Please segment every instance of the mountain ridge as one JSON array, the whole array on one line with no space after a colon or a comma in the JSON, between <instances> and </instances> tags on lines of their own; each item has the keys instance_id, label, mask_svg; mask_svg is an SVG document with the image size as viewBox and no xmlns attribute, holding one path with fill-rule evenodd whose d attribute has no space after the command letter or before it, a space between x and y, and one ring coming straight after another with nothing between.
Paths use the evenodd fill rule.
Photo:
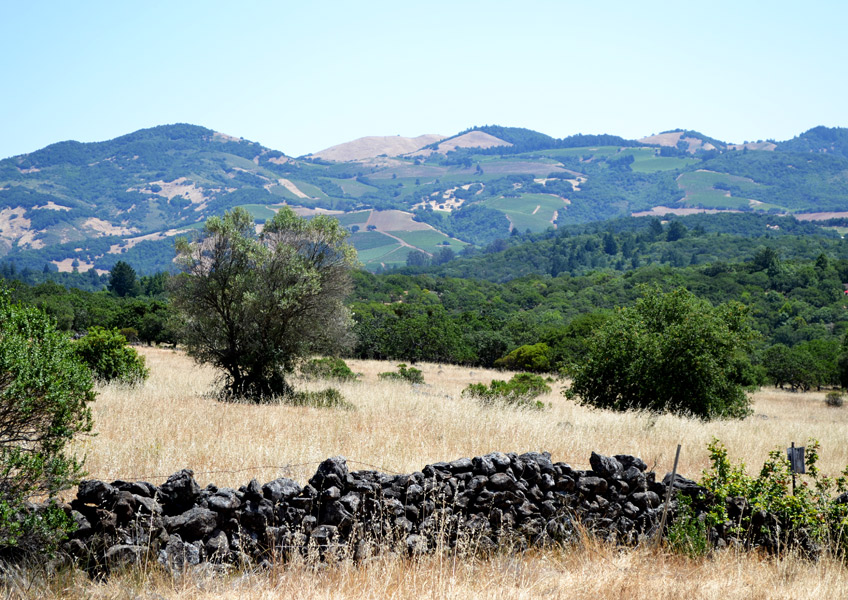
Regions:
<instances>
[{"instance_id":1,"label":"mountain ridge","mask_svg":"<svg viewBox=\"0 0 848 600\"><path fill-rule=\"evenodd\" d=\"M484 245L513 231L532 231L649 211L752 211L762 213L848 215L848 129L818 126L785 141L729 144L690 130L678 129L658 134L664 138L629 140L611 135L577 135L559 139L528 129L485 125L434 140L411 152L334 162L315 154L297 159L261 144L196 125L181 123L144 129L101 142L60 141L33 152L0 160L0 260L13 260L30 268L107 270L117 259L134 259L144 272L168 267L173 235L197 230L207 217L244 205L261 222L286 203L306 214L317 209L334 212L352 232L351 238L368 268L377 269L404 264L414 250L434 257L460 251L467 244ZM406 138L412 147L431 138ZM396 211L389 217L376 217L379 211Z\"/></svg>"}]
</instances>

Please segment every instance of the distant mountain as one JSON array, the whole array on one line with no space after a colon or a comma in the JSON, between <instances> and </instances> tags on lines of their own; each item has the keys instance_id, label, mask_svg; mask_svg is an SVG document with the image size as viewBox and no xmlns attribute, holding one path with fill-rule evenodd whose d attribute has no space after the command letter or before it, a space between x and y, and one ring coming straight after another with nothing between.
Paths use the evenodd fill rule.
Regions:
<instances>
[{"instance_id":1,"label":"distant mountain","mask_svg":"<svg viewBox=\"0 0 848 600\"><path fill-rule=\"evenodd\" d=\"M443 263L470 244L482 247L516 232L536 231L630 215L736 211L766 214L804 214L805 218L848 216L848 129L817 127L789 141L730 144L690 130L679 129L632 141L613 135L576 135L560 139L527 129L489 125L471 128L446 138L439 136L363 138L299 159L256 143L193 125L177 124L142 130L108 141L95 143L61 142L38 151L0 161L0 261L14 261L18 269L107 270L121 258L143 273L168 268L173 258L173 236L193 232L209 217L242 205L261 222L287 203L306 216L322 212L335 215L352 233L351 238L367 268L374 270L403 265L421 255Z\"/></svg>"}]
</instances>

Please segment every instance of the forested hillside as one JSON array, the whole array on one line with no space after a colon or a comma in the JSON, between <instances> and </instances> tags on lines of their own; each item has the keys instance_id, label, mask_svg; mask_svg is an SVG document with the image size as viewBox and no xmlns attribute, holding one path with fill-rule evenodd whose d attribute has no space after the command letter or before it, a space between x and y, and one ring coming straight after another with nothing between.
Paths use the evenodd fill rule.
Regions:
<instances>
[{"instance_id":1,"label":"forested hillside","mask_svg":"<svg viewBox=\"0 0 848 600\"><path fill-rule=\"evenodd\" d=\"M729 213L718 215L703 214L672 218L665 223L658 218L622 219L565 227L540 233L515 234L506 239L496 241L479 250L468 248L456 259L442 264L422 263L405 267L400 271L407 274L424 273L454 277L486 279L501 282L530 275L580 275L599 270L623 272L651 264L679 267L741 261L750 258L760 247L768 246L785 259L801 259L812 260L822 253L848 259L848 245L836 231L790 217Z\"/></svg>"},{"instance_id":2,"label":"forested hillside","mask_svg":"<svg viewBox=\"0 0 848 600\"><path fill-rule=\"evenodd\" d=\"M319 210L336 215L352 233L351 239L368 271L382 271L414 262L446 262L469 244L479 250L514 233L539 233L572 225L645 214L659 217L696 211L807 215L816 219L843 217L848 197L848 162L845 129L818 127L785 142L733 145L693 131L677 130L631 141L612 135L577 135L559 139L528 129L497 126L476 127L405 155L370 157L348 162L332 162L313 157L294 158L252 142L197 126L183 124L154 127L100 143L60 142L33 153L0 160L0 260L12 261L18 271L108 271L119 259L132 263L141 274L172 269L174 235L191 235L208 217L241 205L263 222L286 203L307 217Z\"/></svg>"}]
</instances>

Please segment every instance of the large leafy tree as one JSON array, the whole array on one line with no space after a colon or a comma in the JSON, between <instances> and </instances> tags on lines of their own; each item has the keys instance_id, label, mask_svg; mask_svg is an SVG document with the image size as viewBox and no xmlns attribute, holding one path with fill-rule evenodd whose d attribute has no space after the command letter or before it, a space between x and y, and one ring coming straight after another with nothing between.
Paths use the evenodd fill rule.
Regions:
<instances>
[{"instance_id":1,"label":"large leafy tree","mask_svg":"<svg viewBox=\"0 0 848 600\"><path fill-rule=\"evenodd\" d=\"M714 306L683 288L667 293L654 289L647 290L634 306L620 309L599 328L590 340L585 360L571 367L572 384L565 393L587 405L618 410L641 409L690 415L708 419L732 417L741 418L750 412L747 389L753 382L746 352L753 337L744 305L734 302Z\"/></svg>"},{"instance_id":2,"label":"large leafy tree","mask_svg":"<svg viewBox=\"0 0 848 600\"><path fill-rule=\"evenodd\" d=\"M213 365L224 371L225 395L258 401L272 396L288 394L291 390L285 378L304 355L334 349L349 344L350 313L342 302L351 289L350 271L357 264L355 250L346 241L347 233L335 219L320 215L307 222L285 206L257 234L253 220L247 211L237 208L223 216L209 219L197 241L177 240L178 263L184 272L172 279L172 301L182 316L182 339L190 355L200 362Z\"/></svg>"}]
</instances>

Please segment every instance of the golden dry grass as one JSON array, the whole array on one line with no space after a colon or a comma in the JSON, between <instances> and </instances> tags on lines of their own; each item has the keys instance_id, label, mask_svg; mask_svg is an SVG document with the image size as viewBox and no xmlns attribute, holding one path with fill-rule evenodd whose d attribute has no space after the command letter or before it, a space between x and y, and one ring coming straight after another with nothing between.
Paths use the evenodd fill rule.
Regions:
<instances>
[{"instance_id":1,"label":"golden dry grass","mask_svg":"<svg viewBox=\"0 0 848 600\"><path fill-rule=\"evenodd\" d=\"M648 598L655 600L688 598L705 600L836 599L848 597L848 574L844 565L827 558L815 563L794 557L772 558L753 553L719 552L708 558L694 559L643 548L622 550L591 542L582 547L534 551L518 555L504 553L488 559L431 556L415 560L384 556L360 565L346 562L318 570L302 564L281 565L269 570L218 575L198 573L176 578L158 569L138 570L114 576L103 582L91 582L82 572L66 571L46 581L25 573L5 588L9 597L76 598L172 598L184 600L257 598L374 599L422 600L427 599L532 599L536 598L602 600Z\"/></svg>"},{"instance_id":2,"label":"golden dry grass","mask_svg":"<svg viewBox=\"0 0 848 600\"><path fill-rule=\"evenodd\" d=\"M348 361L352 369L362 374L361 382L337 385L356 411L220 403L211 397L215 372L195 365L181 353L162 349L143 349L153 375L142 388L102 387L94 407L96 436L79 441L77 450L86 454L90 476L107 480L143 478L160 484L168 474L185 467L193 468L199 483L238 486L254 477L263 482L284 474L305 483L323 458L346 455L352 469L376 467L384 471L412 472L431 462L500 451L548 450L554 459L585 468L590 452L639 454L660 476L670 469L677 443L683 444L680 472L695 479L707 465L706 443L715 435L725 443L733 460L744 460L751 470L759 469L769 450L816 437L822 444L820 465L825 473L835 474L848 464L848 445L844 444L848 410L825 407L823 393L798 394L766 389L755 396L755 415L745 420L707 423L677 417L592 411L565 400L556 389L543 399L551 409L537 412L483 407L460 396L467 383L506 377L510 374L451 366L421 365L427 385L416 389L404 383L378 381L377 373L395 365L370 361ZM507 552L487 560L433 556L417 560L383 557L364 565L338 564L317 572L303 565L284 565L267 572L172 579L158 570L131 572L96 585L74 571L29 589L47 597L302 598L749 598L848 598L848 571L844 564L828 559L815 563L791 557L778 559L727 550L699 560L647 549L618 550L599 543L576 548L540 550L515 556ZM299 386L317 390L328 383L300 381ZM7 583L3 591L15 596L21 589Z\"/></svg>"},{"instance_id":3,"label":"golden dry grass","mask_svg":"<svg viewBox=\"0 0 848 600\"><path fill-rule=\"evenodd\" d=\"M374 361L348 361L353 370L362 374L361 382L334 385L358 408L353 412L275 405L226 404L211 397L216 372L196 365L182 353L161 349L142 350L153 374L143 388L102 387L94 406L96 436L80 441L79 450L87 455L86 467L92 476L106 480L146 478L155 483L183 467L194 469L201 484L240 485L255 477L263 482L284 474L303 482L310 477L319 461L338 454L347 457L353 469L372 464L386 471L413 472L429 463L496 451L550 451L554 460L586 468L591 450L606 454L628 453L640 456L661 475L671 470L676 444L683 444L679 472L695 479L708 464L706 446L714 435L725 443L733 460L742 460L752 469L758 469L770 450L816 437L822 444L820 465L825 473L838 473L848 462L848 446L843 442L848 425L848 409L826 407L823 393L799 394L768 389L755 395L755 415L742 421L703 422L677 417L589 410L565 399L556 390L541 399L552 407L541 412L485 407L460 395L467 383L510 377L500 372L420 363L427 386L414 388L406 383L378 381L377 372L394 369L394 364ZM299 382L299 386L317 390L330 384L325 382Z\"/></svg>"}]
</instances>

